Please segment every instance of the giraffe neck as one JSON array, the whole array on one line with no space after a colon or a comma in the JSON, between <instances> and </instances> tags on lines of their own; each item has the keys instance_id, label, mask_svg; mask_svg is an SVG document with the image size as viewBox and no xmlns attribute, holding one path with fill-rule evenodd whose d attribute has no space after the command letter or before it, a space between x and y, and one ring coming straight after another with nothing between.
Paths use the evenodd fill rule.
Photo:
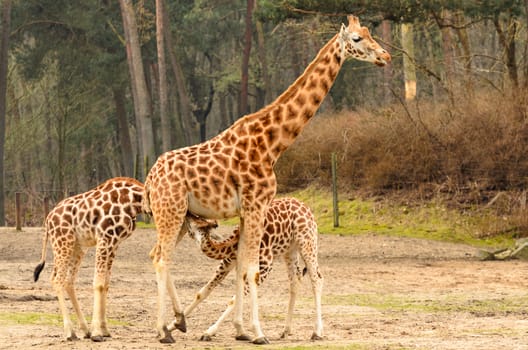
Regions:
<instances>
[{"instance_id":1,"label":"giraffe neck","mask_svg":"<svg viewBox=\"0 0 528 350\"><path fill-rule=\"evenodd\" d=\"M343 53L338 40L338 34L336 34L318 53L302 74L269 106L286 105L293 101L302 109L308 111L312 111L312 116L319 107L332 86L343 63ZM304 95L307 99L302 99Z\"/></svg>"},{"instance_id":2,"label":"giraffe neck","mask_svg":"<svg viewBox=\"0 0 528 350\"><path fill-rule=\"evenodd\" d=\"M199 238L200 248L203 253L210 258L217 259L217 260L231 258L236 258L236 253L239 236L237 229L229 237L221 241L217 241L212 239L209 232L204 233L200 233L201 237Z\"/></svg>"},{"instance_id":3,"label":"giraffe neck","mask_svg":"<svg viewBox=\"0 0 528 350\"><path fill-rule=\"evenodd\" d=\"M237 140L248 136L253 138L260 154L261 158L269 160L273 165L281 154L293 143L304 127L314 115L328 93L335 80L344 60L341 46L338 40L338 35L335 35L318 53L302 74L271 104L256 112L240 119L227 130L224 136L227 140L234 134Z\"/></svg>"}]
</instances>

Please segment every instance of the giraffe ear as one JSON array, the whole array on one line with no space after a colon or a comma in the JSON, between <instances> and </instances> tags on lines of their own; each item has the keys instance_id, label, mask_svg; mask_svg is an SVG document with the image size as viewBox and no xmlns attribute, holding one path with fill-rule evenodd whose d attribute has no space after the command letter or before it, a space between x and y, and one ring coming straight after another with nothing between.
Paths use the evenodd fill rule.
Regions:
<instances>
[{"instance_id":1,"label":"giraffe ear","mask_svg":"<svg viewBox=\"0 0 528 350\"><path fill-rule=\"evenodd\" d=\"M208 229L213 229L218 227L218 222L215 220L202 219L203 220L199 223L199 227L201 228Z\"/></svg>"},{"instance_id":2,"label":"giraffe ear","mask_svg":"<svg viewBox=\"0 0 528 350\"><path fill-rule=\"evenodd\" d=\"M346 34L348 33L348 28L344 25L346 24L342 24L340 31L340 33L339 33L341 38L344 39L346 38Z\"/></svg>"}]
</instances>

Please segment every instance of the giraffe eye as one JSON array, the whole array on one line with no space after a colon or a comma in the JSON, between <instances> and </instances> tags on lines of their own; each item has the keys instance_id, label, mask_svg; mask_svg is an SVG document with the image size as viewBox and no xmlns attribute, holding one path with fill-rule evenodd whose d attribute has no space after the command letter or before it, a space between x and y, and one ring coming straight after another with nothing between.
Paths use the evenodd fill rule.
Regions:
<instances>
[{"instance_id":1,"label":"giraffe eye","mask_svg":"<svg viewBox=\"0 0 528 350\"><path fill-rule=\"evenodd\" d=\"M357 43L361 41L363 38L360 36L356 34L352 35L352 40Z\"/></svg>"}]
</instances>

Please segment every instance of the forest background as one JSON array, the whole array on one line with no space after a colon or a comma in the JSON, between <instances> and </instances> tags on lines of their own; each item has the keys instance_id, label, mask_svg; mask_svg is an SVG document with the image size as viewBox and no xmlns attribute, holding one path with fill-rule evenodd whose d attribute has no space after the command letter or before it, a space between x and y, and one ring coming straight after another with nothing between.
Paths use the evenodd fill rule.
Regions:
<instances>
[{"instance_id":1,"label":"forest background","mask_svg":"<svg viewBox=\"0 0 528 350\"><path fill-rule=\"evenodd\" d=\"M508 193L509 202L505 210L524 216L528 178L528 0L437 1L389 0L356 1L264 0L154 1L110 0L2 0L0 63L0 175L0 225L14 225L15 192L22 193L26 225L42 225L44 199L53 204L68 195L85 191L113 176L131 176L143 180L146 172L161 152L197 143L216 135L241 116L269 104L299 76L324 43L337 32L348 14L356 14L393 57L392 64L383 69L358 61L346 62L317 116L276 165L280 192L311 186L330 186L331 153L337 154L340 192L370 195L404 193L419 201L442 195L457 205L487 205L501 193ZM515 231L528 231L528 224L515 227Z\"/></svg>"}]
</instances>

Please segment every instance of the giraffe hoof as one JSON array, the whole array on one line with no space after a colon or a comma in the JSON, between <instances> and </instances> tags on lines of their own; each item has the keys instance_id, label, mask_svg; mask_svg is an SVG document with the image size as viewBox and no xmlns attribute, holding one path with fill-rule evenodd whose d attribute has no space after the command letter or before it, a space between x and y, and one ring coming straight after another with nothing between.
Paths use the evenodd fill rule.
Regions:
<instances>
[{"instance_id":1,"label":"giraffe hoof","mask_svg":"<svg viewBox=\"0 0 528 350\"><path fill-rule=\"evenodd\" d=\"M186 325L186 320L184 316L183 315L181 319L179 322L173 321L172 325L174 328L172 329L177 329L184 333L186 333L187 330Z\"/></svg>"},{"instance_id":2,"label":"giraffe hoof","mask_svg":"<svg viewBox=\"0 0 528 350\"><path fill-rule=\"evenodd\" d=\"M175 341L171 334L165 325L164 327L163 325L163 331L164 335L159 341L160 343L165 344L175 343Z\"/></svg>"},{"instance_id":3,"label":"giraffe hoof","mask_svg":"<svg viewBox=\"0 0 528 350\"><path fill-rule=\"evenodd\" d=\"M68 341L75 341L79 340L79 339L75 333L73 333L65 339Z\"/></svg>"},{"instance_id":4,"label":"giraffe hoof","mask_svg":"<svg viewBox=\"0 0 528 350\"><path fill-rule=\"evenodd\" d=\"M322 340L323 339L322 336L318 335L315 333L313 333L311 337L311 340L314 341Z\"/></svg>"},{"instance_id":5,"label":"giraffe hoof","mask_svg":"<svg viewBox=\"0 0 528 350\"><path fill-rule=\"evenodd\" d=\"M257 345L261 345L270 344L269 340L265 337L262 337L254 339L252 343Z\"/></svg>"},{"instance_id":6,"label":"giraffe hoof","mask_svg":"<svg viewBox=\"0 0 528 350\"><path fill-rule=\"evenodd\" d=\"M90 339L94 342L101 342L105 341L104 337L101 335L97 335L99 336L91 336Z\"/></svg>"},{"instance_id":7,"label":"giraffe hoof","mask_svg":"<svg viewBox=\"0 0 528 350\"><path fill-rule=\"evenodd\" d=\"M175 343L175 341L171 334L169 334L163 338L162 338L158 341L163 344L170 344Z\"/></svg>"},{"instance_id":8,"label":"giraffe hoof","mask_svg":"<svg viewBox=\"0 0 528 350\"><path fill-rule=\"evenodd\" d=\"M241 341L251 341L251 337L245 334L241 334L243 335L237 335L235 338L236 340Z\"/></svg>"},{"instance_id":9,"label":"giraffe hoof","mask_svg":"<svg viewBox=\"0 0 528 350\"><path fill-rule=\"evenodd\" d=\"M199 341L212 341L212 340L211 336L207 334L203 334L200 338Z\"/></svg>"}]
</instances>

